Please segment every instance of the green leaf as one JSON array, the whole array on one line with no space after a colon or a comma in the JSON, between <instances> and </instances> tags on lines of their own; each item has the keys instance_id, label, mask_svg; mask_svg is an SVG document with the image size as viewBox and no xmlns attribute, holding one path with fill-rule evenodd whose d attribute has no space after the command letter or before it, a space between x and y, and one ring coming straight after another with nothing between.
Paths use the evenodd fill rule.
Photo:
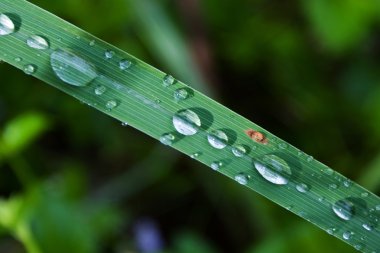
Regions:
<instances>
[{"instance_id":1,"label":"green leaf","mask_svg":"<svg viewBox=\"0 0 380 253\"><path fill-rule=\"evenodd\" d=\"M363 188L255 124L167 74L160 71L117 48L23 0L2 0L0 4L0 12L15 24L14 29L8 24L6 35L0 36L0 55L3 60L76 98L94 108L119 120L188 155L241 184L261 194L358 249L367 252L378 250L379 232L380 201L379 197ZM40 42L45 42L45 49L37 49L35 41L31 48L26 42L34 35L40 36ZM352 232L356 235L345 240L345 232Z\"/></svg>"}]
</instances>

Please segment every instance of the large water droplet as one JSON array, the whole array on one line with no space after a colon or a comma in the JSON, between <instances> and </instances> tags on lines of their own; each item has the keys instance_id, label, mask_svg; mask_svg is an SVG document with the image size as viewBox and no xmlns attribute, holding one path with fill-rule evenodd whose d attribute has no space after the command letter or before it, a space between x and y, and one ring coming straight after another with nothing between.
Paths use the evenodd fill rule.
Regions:
<instances>
[{"instance_id":1,"label":"large water droplet","mask_svg":"<svg viewBox=\"0 0 380 253\"><path fill-rule=\"evenodd\" d=\"M350 220L354 214L355 210L355 208L354 204L350 201L346 199L342 199L344 200L339 200L333 204L332 208L335 214L340 218L344 220Z\"/></svg>"},{"instance_id":2,"label":"large water droplet","mask_svg":"<svg viewBox=\"0 0 380 253\"><path fill-rule=\"evenodd\" d=\"M240 173L238 174L233 178L240 184L245 185L249 184L248 183L248 178L245 174L241 173Z\"/></svg>"},{"instance_id":3,"label":"large water droplet","mask_svg":"<svg viewBox=\"0 0 380 253\"><path fill-rule=\"evenodd\" d=\"M232 153L237 157L243 157L247 152L246 148L242 145L238 144L232 147Z\"/></svg>"},{"instance_id":4,"label":"large water droplet","mask_svg":"<svg viewBox=\"0 0 380 253\"><path fill-rule=\"evenodd\" d=\"M187 99L189 97L189 93L186 89L182 88L175 90L174 93L174 98L177 102L180 101Z\"/></svg>"},{"instance_id":5,"label":"large water droplet","mask_svg":"<svg viewBox=\"0 0 380 253\"><path fill-rule=\"evenodd\" d=\"M175 79L174 77L170 75L166 75L163 80L163 83L164 87L167 87L174 84L175 83Z\"/></svg>"},{"instance_id":6,"label":"large water droplet","mask_svg":"<svg viewBox=\"0 0 380 253\"><path fill-rule=\"evenodd\" d=\"M187 135L187 136L196 134L199 130L199 128L201 125L201 121L198 115L194 112L188 109L184 109L186 110L181 110L176 113L173 117L173 124L175 128L180 134Z\"/></svg>"},{"instance_id":7,"label":"large water droplet","mask_svg":"<svg viewBox=\"0 0 380 253\"><path fill-rule=\"evenodd\" d=\"M265 155L261 160L260 162L255 160L254 165L257 171L268 181L274 184L280 185L284 185L288 183L288 179L287 177L291 175L291 170L289 166L286 162L286 161L279 157L275 155Z\"/></svg>"},{"instance_id":8,"label":"large water droplet","mask_svg":"<svg viewBox=\"0 0 380 253\"><path fill-rule=\"evenodd\" d=\"M0 36L4 35L8 35L14 33L16 28L15 29L15 25L11 19L5 14L0 14Z\"/></svg>"},{"instance_id":9,"label":"large water droplet","mask_svg":"<svg viewBox=\"0 0 380 253\"><path fill-rule=\"evenodd\" d=\"M37 35L33 35L29 37L26 42L29 47L40 50L45 50L49 48L49 42L44 37Z\"/></svg>"},{"instance_id":10,"label":"large water droplet","mask_svg":"<svg viewBox=\"0 0 380 253\"><path fill-rule=\"evenodd\" d=\"M164 133L166 134L161 135L160 140L161 143L165 145L171 146L172 145L174 140L175 140L175 136L173 134L169 133Z\"/></svg>"},{"instance_id":11,"label":"large water droplet","mask_svg":"<svg viewBox=\"0 0 380 253\"><path fill-rule=\"evenodd\" d=\"M23 70L25 74L30 75L34 74L36 72L37 68L38 67L32 64L28 64L24 66Z\"/></svg>"},{"instance_id":12,"label":"large water droplet","mask_svg":"<svg viewBox=\"0 0 380 253\"><path fill-rule=\"evenodd\" d=\"M98 76L95 66L86 60L73 53L66 50L58 49L51 54L50 60L52 68L56 75L63 81L71 85L78 86L85 86L93 80Z\"/></svg>"},{"instance_id":13,"label":"large water droplet","mask_svg":"<svg viewBox=\"0 0 380 253\"><path fill-rule=\"evenodd\" d=\"M304 183L300 183L296 185L296 190L302 193L305 193L309 191L310 189L308 185Z\"/></svg>"},{"instance_id":14,"label":"large water droplet","mask_svg":"<svg viewBox=\"0 0 380 253\"><path fill-rule=\"evenodd\" d=\"M119 67L121 70L125 70L129 69L132 65L132 62L130 60L124 59L119 62Z\"/></svg>"},{"instance_id":15,"label":"large water droplet","mask_svg":"<svg viewBox=\"0 0 380 253\"><path fill-rule=\"evenodd\" d=\"M217 149L222 149L226 147L228 142L228 138L224 131L219 130L215 130L211 132L207 135L207 137L208 141L211 146Z\"/></svg>"}]
</instances>

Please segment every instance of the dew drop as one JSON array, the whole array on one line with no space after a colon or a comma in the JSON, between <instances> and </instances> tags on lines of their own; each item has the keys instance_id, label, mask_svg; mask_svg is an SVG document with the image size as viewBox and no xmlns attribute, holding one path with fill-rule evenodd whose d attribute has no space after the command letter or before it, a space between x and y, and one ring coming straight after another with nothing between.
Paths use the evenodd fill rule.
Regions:
<instances>
[{"instance_id":1,"label":"dew drop","mask_svg":"<svg viewBox=\"0 0 380 253\"><path fill-rule=\"evenodd\" d=\"M311 162L315 159L311 156L307 156L306 160L308 161L306 162Z\"/></svg>"},{"instance_id":2,"label":"dew drop","mask_svg":"<svg viewBox=\"0 0 380 253\"><path fill-rule=\"evenodd\" d=\"M106 107L108 110L111 110L117 107L118 106L118 102L115 100L109 100L108 102L107 100Z\"/></svg>"},{"instance_id":3,"label":"dew drop","mask_svg":"<svg viewBox=\"0 0 380 253\"><path fill-rule=\"evenodd\" d=\"M350 240L354 234L353 232L349 231L345 231L342 236L343 236L343 239L348 240Z\"/></svg>"},{"instance_id":4,"label":"dew drop","mask_svg":"<svg viewBox=\"0 0 380 253\"><path fill-rule=\"evenodd\" d=\"M344 186L346 187L350 187L352 184L353 183L349 180L345 180L343 183Z\"/></svg>"},{"instance_id":5,"label":"dew drop","mask_svg":"<svg viewBox=\"0 0 380 253\"><path fill-rule=\"evenodd\" d=\"M193 153L189 156L194 159L200 156L202 154L199 152L194 152L196 153Z\"/></svg>"},{"instance_id":6,"label":"dew drop","mask_svg":"<svg viewBox=\"0 0 380 253\"><path fill-rule=\"evenodd\" d=\"M239 157L244 157L242 156L246 155L247 151L245 147L242 145L238 144L232 147L232 152L234 156Z\"/></svg>"},{"instance_id":7,"label":"dew drop","mask_svg":"<svg viewBox=\"0 0 380 253\"><path fill-rule=\"evenodd\" d=\"M173 117L173 124L175 128L180 134L188 136L196 134L198 132L201 125L201 121L198 115L194 112L188 109L184 109L186 110L181 110L176 113Z\"/></svg>"},{"instance_id":8,"label":"dew drop","mask_svg":"<svg viewBox=\"0 0 380 253\"><path fill-rule=\"evenodd\" d=\"M237 181L239 184L246 185L247 185L248 181L248 177L244 174L242 173L237 174L234 178L236 182Z\"/></svg>"},{"instance_id":9,"label":"dew drop","mask_svg":"<svg viewBox=\"0 0 380 253\"><path fill-rule=\"evenodd\" d=\"M29 37L26 42L29 47L40 50L45 50L49 48L49 43L46 38L43 37L38 35L33 35Z\"/></svg>"},{"instance_id":10,"label":"dew drop","mask_svg":"<svg viewBox=\"0 0 380 253\"><path fill-rule=\"evenodd\" d=\"M332 227L333 228L329 228L326 230L328 234L332 235L336 232L336 228Z\"/></svg>"},{"instance_id":11,"label":"dew drop","mask_svg":"<svg viewBox=\"0 0 380 253\"><path fill-rule=\"evenodd\" d=\"M105 51L104 55L107 60L108 60L112 59L115 54L115 52L111 50L106 50L108 51Z\"/></svg>"},{"instance_id":12,"label":"dew drop","mask_svg":"<svg viewBox=\"0 0 380 253\"><path fill-rule=\"evenodd\" d=\"M23 70L25 74L30 75L34 74L36 72L37 68L38 67L32 64L28 64L24 66Z\"/></svg>"},{"instance_id":13,"label":"dew drop","mask_svg":"<svg viewBox=\"0 0 380 253\"><path fill-rule=\"evenodd\" d=\"M123 122L120 124L124 127L125 127L129 126L128 122Z\"/></svg>"},{"instance_id":14,"label":"dew drop","mask_svg":"<svg viewBox=\"0 0 380 253\"><path fill-rule=\"evenodd\" d=\"M207 137L208 141L211 146L217 149L222 149L226 147L228 142L228 138L224 131L219 130L215 130L211 132L207 135Z\"/></svg>"},{"instance_id":15,"label":"dew drop","mask_svg":"<svg viewBox=\"0 0 380 253\"><path fill-rule=\"evenodd\" d=\"M223 163L219 161L215 161L217 162L214 162L211 164L211 168L216 171L220 169L223 165Z\"/></svg>"},{"instance_id":16,"label":"dew drop","mask_svg":"<svg viewBox=\"0 0 380 253\"><path fill-rule=\"evenodd\" d=\"M360 243L356 244L355 243L354 248L357 250L362 250L364 247L364 245Z\"/></svg>"},{"instance_id":17,"label":"dew drop","mask_svg":"<svg viewBox=\"0 0 380 253\"><path fill-rule=\"evenodd\" d=\"M278 144L278 147L281 149L287 149L288 147L288 145L287 144L283 142L283 143Z\"/></svg>"},{"instance_id":18,"label":"dew drop","mask_svg":"<svg viewBox=\"0 0 380 253\"><path fill-rule=\"evenodd\" d=\"M74 86L85 86L93 80L98 76L95 66L86 60L73 53L66 50L61 49L57 49L52 53L50 58L51 62L51 66L56 75L64 82Z\"/></svg>"},{"instance_id":19,"label":"dew drop","mask_svg":"<svg viewBox=\"0 0 380 253\"><path fill-rule=\"evenodd\" d=\"M186 89L182 88L181 88L179 89L178 89L174 91L174 95L173 95L176 102L181 101L187 99L189 97L189 93Z\"/></svg>"},{"instance_id":20,"label":"dew drop","mask_svg":"<svg viewBox=\"0 0 380 253\"><path fill-rule=\"evenodd\" d=\"M7 35L14 33L16 29L15 25L9 16L5 14L0 14L0 36Z\"/></svg>"},{"instance_id":21,"label":"dew drop","mask_svg":"<svg viewBox=\"0 0 380 253\"><path fill-rule=\"evenodd\" d=\"M129 69L132 65L132 62L130 60L124 59L119 62L119 66L120 70L125 70Z\"/></svg>"},{"instance_id":22,"label":"dew drop","mask_svg":"<svg viewBox=\"0 0 380 253\"><path fill-rule=\"evenodd\" d=\"M305 193L309 191L310 189L308 185L304 183L301 183L296 185L296 190L302 193Z\"/></svg>"},{"instance_id":23,"label":"dew drop","mask_svg":"<svg viewBox=\"0 0 380 253\"><path fill-rule=\"evenodd\" d=\"M329 184L329 188L333 190L337 189L338 187L338 185L333 183L331 184Z\"/></svg>"},{"instance_id":24,"label":"dew drop","mask_svg":"<svg viewBox=\"0 0 380 253\"><path fill-rule=\"evenodd\" d=\"M14 60L17 62L21 62L22 60L22 58L20 57L16 57Z\"/></svg>"},{"instance_id":25,"label":"dew drop","mask_svg":"<svg viewBox=\"0 0 380 253\"><path fill-rule=\"evenodd\" d=\"M96 43L95 40L91 40L89 43L89 46L93 47L95 44Z\"/></svg>"},{"instance_id":26,"label":"dew drop","mask_svg":"<svg viewBox=\"0 0 380 253\"><path fill-rule=\"evenodd\" d=\"M97 96L101 96L102 95L106 92L107 88L104 86L100 85L96 87L94 91Z\"/></svg>"},{"instance_id":27,"label":"dew drop","mask_svg":"<svg viewBox=\"0 0 380 253\"><path fill-rule=\"evenodd\" d=\"M332 208L335 214L340 218L344 220L350 220L354 214L355 210L355 206L354 205L351 201L344 199L343 200L339 200L333 204Z\"/></svg>"},{"instance_id":28,"label":"dew drop","mask_svg":"<svg viewBox=\"0 0 380 253\"><path fill-rule=\"evenodd\" d=\"M368 231L372 231L374 229L374 225L373 224L365 223L361 225L363 226L362 227Z\"/></svg>"},{"instance_id":29,"label":"dew drop","mask_svg":"<svg viewBox=\"0 0 380 253\"><path fill-rule=\"evenodd\" d=\"M259 161L254 161L254 166L263 178L270 182L274 184L280 185L284 185L288 183L288 179L287 179L291 174L291 170L289 166L286 162L286 161L279 157L275 155L266 155Z\"/></svg>"},{"instance_id":30,"label":"dew drop","mask_svg":"<svg viewBox=\"0 0 380 253\"><path fill-rule=\"evenodd\" d=\"M163 80L163 86L166 87L167 87L174 84L175 83L175 79L174 77L170 75L166 75Z\"/></svg>"},{"instance_id":31,"label":"dew drop","mask_svg":"<svg viewBox=\"0 0 380 253\"><path fill-rule=\"evenodd\" d=\"M166 134L161 135L160 140L161 143L165 145L170 146L172 145L175 139L175 136L173 134L169 133L164 133Z\"/></svg>"},{"instance_id":32,"label":"dew drop","mask_svg":"<svg viewBox=\"0 0 380 253\"><path fill-rule=\"evenodd\" d=\"M361 197L363 197L364 198L369 196L368 192L363 192L362 194L361 192Z\"/></svg>"}]
</instances>

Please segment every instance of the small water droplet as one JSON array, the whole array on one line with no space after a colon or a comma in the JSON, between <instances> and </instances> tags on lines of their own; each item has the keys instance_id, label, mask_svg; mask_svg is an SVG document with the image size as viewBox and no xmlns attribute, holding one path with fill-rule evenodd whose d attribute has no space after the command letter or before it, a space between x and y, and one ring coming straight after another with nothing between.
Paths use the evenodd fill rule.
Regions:
<instances>
[{"instance_id":1,"label":"small water droplet","mask_svg":"<svg viewBox=\"0 0 380 253\"><path fill-rule=\"evenodd\" d=\"M170 146L172 145L175 139L175 136L173 134L169 133L167 133L163 134L160 138L160 142L165 145Z\"/></svg>"},{"instance_id":2,"label":"small water droplet","mask_svg":"<svg viewBox=\"0 0 380 253\"><path fill-rule=\"evenodd\" d=\"M374 229L374 225L373 224L365 223L361 225L363 226L362 227L368 231L372 231Z\"/></svg>"},{"instance_id":3,"label":"small water droplet","mask_svg":"<svg viewBox=\"0 0 380 253\"><path fill-rule=\"evenodd\" d=\"M232 147L232 152L234 155L234 156L238 157L242 157L246 155L247 151L245 147L242 145L238 144Z\"/></svg>"},{"instance_id":4,"label":"small water droplet","mask_svg":"<svg viewBox=\"0 0 380 253\"><path fill-rule=\"evenodd\" d=\"M33 35L29 37L26 42L29 47L40 50L45 50L49 48L49 43L47 39L41 36L37 35Z\"/></svg>"},{"instance_id":5,"label":"small water droplet","mask_svg":"<svg viewBox=\"0 0 380 253\"><path fill-rule=\"evenodd\" d=\"M309 191L310 189L308 185L304 183L300 183L296 185L297 192L298 191L302 193L305 193Z\"/></svg>"},{"instance_id":6,"label":"small water droplet","mask_svg":"<svg viewBox=\"0 0 380 253\"><path fill-rule=\"evenodd\" d=\"M115 100L109 100L108 102L107 100L106 107L108 110L111 110L117 107L118 106L118 102Z\"/></svg>"},{"instance_id":7,"label":"small water droplet","mask_svg":"<svg viewBox=\"0 0 380 253\"><path fill-rule=\"evenodd\" d=\"M193 153L189 156L194 159L200 156L202 154L199 152L194 152L196 153Z\"/></svg>"},{"instance_id":8,"label":"small water droplet","mask_svg":"<svg viewBox=\"0 0 380 253\"><path fill-rule=\"evenodd\" d=\"M184 109L186 110L181 110L176 113L173 117L173 124L175 128L180 134L188 136L196 134L198 132L201 125L201 121L198 115L194 112L188 109Z\"/></svg>"},{"instance_id":9,"label":"small water droplet","mask_svg":"<svg viewBox=\"0 0 380 253\"><path fill-rule=\"evenodd\" d=\"M52 53L50 58L51 62L51 66L56 75L64 82L74 86L85 86L98 76L95 66L89 62L75 54L66 50L58 49Z\"/></svg>"},{"instance_id":10,"label":"small water droplet","mask_svg":"<svg viewBox=\"0 0 380 253\"><path fill-rule=\"evenodd\" d=\"M129 126L128 122L123 122L120 124L124 127L125 127Z\"/></svg>"},{"instance_id":11,"label":"small water droplet","mask_svg":"<svg viewBox=\"0 0 380 253\"><path fill-rule=\"evenodd\" d=\"M176 102L177 100L177 102L187 99L189 97L189 93L186 89L182 88L175 90L173 96Z\"/></svg>"},{"instance_id":12,"label":"small water droplet","mask_svg":"<svg viewBox=\"0 0 380 253\"><path fill-rule=\"evenodd\" d=\"M115 52L111 50L106 50L104 54L105 58L108 60L112 59L115 54Z\"/></svg>"},{"instance_id":13,"label":"small water droplet","mask_svg":"<svg viewBox=\"0 0 380 253\"><path fill-rule=\"evenodd\" d=\"M288 147L289 146L285 143L283 142L279 144L278 143L278 147L281 149L287 149Z\"/></svg>"},{"instance_id":14,"label":"small water droplet","mask_svg":"<svg viewBox=\"0 0 380 253\"><path fill-rule=\"evenodd\" d=\"M346 187L350 187L352 184L353 183L349 180L345 180L343 183L344 186Z\"/></svg>"},{"instance_id":15,"label":"small water droplet","mask_svg":"<svg viewBox=\"0 0 380 253\"><path fill-rule=\"evenodd\" d=\"M233 178L240 184L245 185L249 184L248 183L248 178L245 174L241 173L240 173L238 174Z\"/></svg>"},{"instance_id":16,"label":"small water droplet","mask_svg":"<svg viewBox=\"0 0 380 253\"><path fill-rule=\"evenodd\" d=\"M345 231L342 236L343 236L343 239L348 240L350 240L354 234L353 232L349 231Z\"/></svg>"},{"instance_id":17,"label":"small water droplet","mask_svg":"<svg viewBox=\"0 0 380 253\"><path fill-rule=\"evenodd\" d=\"M331 184L329 184L329 188L333 190L337 189L338 187L338 185L333 183Z\"/></svg>"},{"instance_id":18,"label":"small water droplet","mask_svg":"<svg viewBox=\"0 0 380 253\"><path fill-rule=\"evenodd\" d=\"M215 130L211 132L207 135L207 137L208 141L211 146L217 149L222 149L226 147L228 142L228 138L224 131L219 130Z\"/></svg>"},{"instance_id":19,"label":"small water droplet","mask_svg":"<svg viewBox=\"0 0 380 253\"><path fill-rule=\"evenodd\" d=\"M328 175L333 175L334 173L334 171L330 168L328 168L323 171Z\"/></svg>"},{"instance_id":20,"label":"small water droplet","mask_svg":"<svg viewBox=\"0 0 380 253\"><path fill-rule=\"evenodd\" d=\"M223 163L218 161L219 162L213 162L211 165L211 167L212 169L217 171L218 170L223 166Z\"/></svg>"},{"instance_id":21,"label":"small water droplet","mask_svg":"<svg viewBox=\"0 0 380 253\"><path fill-rule=\"evenodd\" d=\"M16 29L15 25L9 16L5 14L0 14L0 36L7 35L14 33Z\"/></svg>"},{"instance_id":22,"label":"small water droplet","mask_svg":"<svg viewBox=\"0 0 380 253\"><path fill-rule=\"evenodd\" d=\"M336 228L332 227L333 228L329 228L326 230L328 234L332 235L336 232Z\"/></svg>"},{"instance_id":23,"label":"small water droplet","mask_svg":"<svg viewBox=\"0 0 380 253\"><path fill-rule=\"evenodd\" d=\"M344 200L339 200L333 204L332 208L335 214L340 218L344 220L350 220L354 214L355 210L355 208L354 204L350 201L346 199L342 199Z\"/></svg>"},{"instance_id":24,"label":"small water droplet","mask_svg":"<svg viewBox=\"0 0 380 253\"><path fill-rule=\"evenodd\" d=\"M261 161L254 161L254 164L255 168L260 174L263 178L270 182L274 184L280 185L284 185L288 183L288 179L287 179L291 174L291 170L289 166L286 162L286 161L279 157L275 155L265 155L259 160Z\"/></svg>"},{"instance_id":25,"label":"small water droplet","mask_svg":"<svg viewBox=\"0 0 380 253\"><path fill-rule=\"evenodd\" d=\"M308 161L306 162L310 162L314 160L315 159L311 156L307 156L306 160Z\"/></svg>"},{"instance_id":26,"label":"small water droplet","mask_svg":"<svg viewBox=\"0 0 380 253\"><path fill-rule=\"evenodd\" d=\"M96 95L100 96L104 94L106 92L107 88L104 86L100 85L96 87L94 91Z\"/></svg>"},{"instance_id":27,"label":"small water droplet","mask_svg":"<svg viewBox=\"0 0 380 253\"><path fill-rule=\"evenodd\" d=\"M20 57L16 57L14 60L17 62L21 62L22 60L22 58Z\"/></svg>"},{"instance_id":28,"label":"small water droplet","mask_svg":"<svg viewBox=\"0 0 380 253\"><path fill-rule=\"evenodd\" d=\"M364 198L369 196L369 193L367 192L363 192L362 194L361 192L361 197L363 197Z\"/></svg>"},{"instance_id":29,"label":"small water droplet","mask_svg":"<svg viewBox=\"0 0 380 253\"><path fill-rule=\"evenodd\" d=\"M174 84L176 80L175 79L174 77L170 75L166 75L163 80L163 83L164 87L167 87Z\"/></svg>"},{"instance_id":30,"label":"small water droplet","mask_svg":"<svg viewBox=\"0 0 380 253\"><path fill-rule=\"evenodd\" d=\"M119 62L119 66L120 70L125 70L129 69L132 65L132 62L130 60L124 59Z\"/></svg>"},{"instance_id":31,"label":"small water droplet","mask_svg":"<svg viewBox=\"0 0 380 253\"><path fill-rule=\"evenodd\" d=\"M364 247L364 245L360 243L356 244L355 243L354 248L357 250L362 250Z\"/></svg>"},{"instance_id":32,"label":"small water droplet","mask_svg":"<svg viewBox=\"0 0 380 253\"><path fill-rule=\"evenodd\" d=\"M24 66L23 70L25 74L30 75L34 74L36 72L37 68L38 67L32 64L28 64Z\"/></svg>"},{"instance_id":33,"label":"small water droplet","mask_svg":"<svg viewBox=\"0 0 380 253\"><path fill-rule=\"evenodd\" d=\"M95 40L91 40L89 43L89 46L93 47L96 43Z\"/></svg>"}]
</instances>

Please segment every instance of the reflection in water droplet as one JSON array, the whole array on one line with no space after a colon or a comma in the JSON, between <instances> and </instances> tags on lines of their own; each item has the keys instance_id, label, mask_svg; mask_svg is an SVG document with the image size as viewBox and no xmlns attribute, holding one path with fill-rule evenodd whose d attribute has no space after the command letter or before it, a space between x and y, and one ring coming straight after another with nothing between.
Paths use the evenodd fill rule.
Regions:
<instances>
[{"instance_id":1,"label":"reflection in water droplet","mask_svg":"<svg viewBox=\"0 0 380 253\"><path fill-rule=\"evenodd\" d=\"M175 136L173 134L169 133L167 133L163 134L160 138L160 142L165 145L171 146L172 145L174 140L175 140Z\"/></svg>"},{"instance_id":2,"label":"reflection in water droplet","mask_svg":"<svg viewBox=\"0 0 380 253\"><path fill-rule=\"evenodd\" d=\"M104 55L107 60L112 59L115 54L115 52L111 50L106 50L108 51L105 51Z\"/></svg>"},{"instance_id":3,"label":"reflection in water droplet","mask_svg":"<svg viewBox=\"0 0 380 253\"><path fill-rule=\"evenodd\" d=\"M180 101L187 99L189 96L189 94L187 90L183 88L181 88L174 91L174 98L177 102Z\"/></svg>"},{"instance_id":4,"label":"reflection in water droplet","mask_svg":"<svg viewBox=\"0 0 380 253\"><path fill-rule=\"evenodd\" d=\"M297 191L302 192L300 193L305 193L309 191L310 190L309 186L303 183L299 183L301 184L297 184L296 187Z\"/></svg>"},{"instance_id":5,"label":"reflection in water droplet","mask_svg":"<svg viewBox=\"0 0 380 253\"><path fill-rule=\"evenodd\" d=\"M29 47L40 50L45 50L49 48L49 42L44 37L37 35L33 35L29 37L26 42Z\"/></svg>"},{"instance_id":6,"label":"reflection in water droplet","mask_svg":"<svg viewBox=\"0 0 380 253\"><path fill-rule=\"evenodd\" d=\"M196 134L199 130L200 125L201 127L201 121L198 115L194 112L188 109L184 109L186 110L181 110L176 113L173 117L173 124L175 128L179 133L187 136Z\"/></svg>"},{"instance_id":7,"label":"reflection in water droplet","mask_svg":"<svg viewBox=\"0 0 380 253\"><path fill-rule=\"evenodd\" d=\"M355 210L355 208L354 204L350 201L346 199L342 199L344 200L339 200L333 204L332 208L335 214L340 218L344 220L350 220L354 214Z\"/></svg>"},{"instance_id":8,"label":"reflection in water droplet","mask_svg":"<svg viewBox=\"0 0 380 253\"><path fill-rule=\"evenodd\" d=\"M175 82L175 81L174 77L170 75L166 75L163 80L163 83L164 87L167 87L174 84Z\"/></svg>"},{"instance_id":9,"label":"reflection in water droplet","mask_svg":"<svg viewBox=\"0 0 380 253\"><path fill-rule=\"evenodd\" d=\"M95 66L89 62L75 54L66 50L58 49L51 54L51 66L56 75L63 81L71 85L76 86L85 86L98 76Z\"/></svg>"},{"instance_id":10,"label":"reflection in water droplet","mask_svg":"<svg viewBox=\"0 0 380 253\"><path fill-rule=\"evenodd\" d=\"M243 185L247 185L248 181L248 177L244 174L242 173L238 173L240 174L237 174L234 178L238 183Z\"/></svg>"},{"instance_id":11,"label":"reflection in water droplet","mask_svg":"<svg viewBox=\"0 0 380 253\"><path fill-rule=\"evenodd\" d=\"M374 229L374 225L373 224L365 223L361 225L363 226L362 227L367 230L370 231L372 231Z\"/></svg>"},{"instance_id":12,"label":"reflection in water droplet","mask_svg":"<svg viewBox=\"0 0 380 253\"><path fill-rule=\"evenodd\" d=\"M108 110L111 110L117 107L118 106L118 102L115 100L109 100L108 102L107 100L106 107Z\"/></svg>"},{"instance_id":13,"label":"reflection in water droplet","mask_svg":"<svg viewBox=\"0 0 380 253\"><path fill-rule=\"evenodd\" d=\"M288 179L287 179L291 174L291 170L289 166L286 162L286 161L279 157L275 155L265 155L261 160L260 162L255 160L254 165L256 169L264 179L274 184L280 185L284 185L288 183Z\"/></svg>"},{"instance_id":14,"label":"reflection in water droplet","mask_svg":"<svg viewBox=\"0 0 380 253\"><path fill-rule=\"evenodd\" d=\"M207 135L207 137L208 141L211 146L217 149L222 149L226 147L228 142L228 138L224 131L219 130L215 130L211 132Z\"/></svg>"},{"instance_id":15,"label":"reflection in water droplet","mask_svg":"<svg viewBox=\"0 0 380 253\"><path fill-rule=\"evenodd\" d=\"M23 70L25 74L30 75L34 74L36 72L37 68L38 67L32 64L28 64L24 66Z\"/></svg>"},{"instance_id":16,"label":"reflection in water droplet","mask_svg":"<svg viewBox=\"0 0 380 253\"><path fill-rule=\"evenodd\" d=\"M0 14L0 36L7 35L14 33L16 28L15 29L15 25L13 22L10 18L10 17L5 14Z\"/></svg>"},{"instance_id":17,"label":"reflection in water droplet","mask_svg":"<svg viewBox=\"0 0 380 253\"><path fill-rule=\"evenodd\" d=\"M107 88L104 86L100 85L96 87L94 91L96 95L100 96L104 94L106 92Z\"/></svg>"},{"instance_id":18,"label":"reflection in water droplet","mask_svg":"<svg viewBox=\"0 0 380 253\"><path fill-rule=\"evenodd\" d=\"M232 153L237 157L242 157L247 154L246 148L242 145L238 144L232 147Z\"/></svg>"},{"instance_id":19,"label":"reflection in water droplet","mask_svg":"<svg viewBox=\"0 0 380 253\"><path fill-rule=\"evenodd\" d=\"M350 240L354 234L354 233L350 231L347 231L343 233L343 239L348 240Z\"/></svg>"},{"instance_id":20,"label":"reflection in water droplet","mask_svg":"<svg viewBox=\"0 0 380 253\"><path fill-rule=\"evenodd\" d=\"M214 170L219 170L223 165L223 163L221 162L214 162L211 164L211 168Z\"/></svg>"},{"instance_id":21,"label":"reflection in water droplet","mask_svg":"<svg viewBox=\"0 0 380 253\"><path fill-rule=\"evenodd\" d=\"M125 70L129 69L132 65L132 62L130 60L124 59L119 62L119 66L120 70Z\"/></svg>"}]
</instances>

